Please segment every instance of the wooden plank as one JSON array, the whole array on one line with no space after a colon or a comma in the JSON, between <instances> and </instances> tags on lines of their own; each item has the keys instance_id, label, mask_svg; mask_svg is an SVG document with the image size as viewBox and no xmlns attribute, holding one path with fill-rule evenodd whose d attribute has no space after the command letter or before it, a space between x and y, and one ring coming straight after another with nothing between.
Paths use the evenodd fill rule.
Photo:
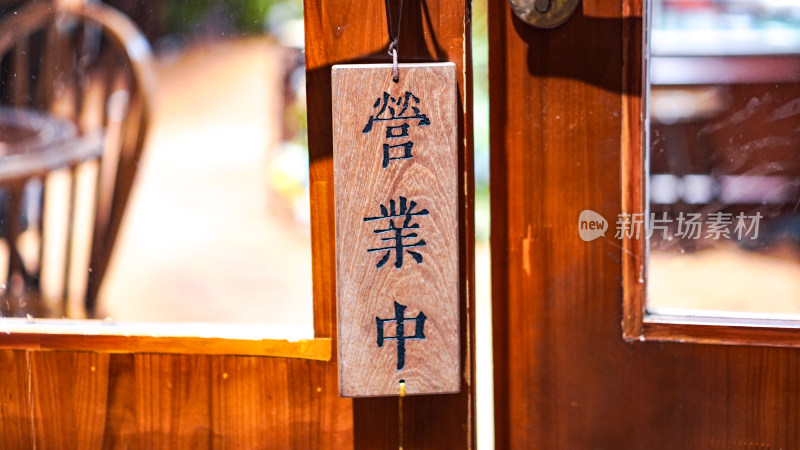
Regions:
<instances>
[{"instance_id":1,"label":"wooden plank","mask_svg":"<svg viewBox=\"0 0 800 450\"><path fill-rule=\"evenodd\" d=\"M233 356L141 355L110 355L108 406L104 446L115 448L137 447L156 448L341 448L352 447L352 427L350 401L339 398L336 392L335 375L330 362L308 361L293 359Z\"/></svg>"},{"instance_id":2,"label":"wooden plank","mask_svg":"<svg viewBox=\"0 0 800 450\"><path fill-rule=\"evenodd\" d=\"M139 445L143 448L210 448L212 430L209 424L211 404L210 359L206 356L188 356L143 354L134 356L135 372L135 398L137 429L139 436Z\"/></svg>"},{"instance_id":3,"label":"wooden plank","mask_svg":"<svg viewBox=\"0 0 800 450\"><path fill-rule=\"evenodd\" d=\"M57 352L29 352L31 363L30 369L35 443L37 448L98 448L102 445L106 420L106 409L108 386L108 367L109 355L83 352L79 353Z\"/></svg>"},{"instance_id":4,"label":"wooden plank","mask_svg":"<svg viewBox=\"0 0 800 450\"><path fill-rule=\"evenodd\" d=\"M33 422L31 413L32 409L30 401L31 391L29 365L29 356L27 352L22 351L0 350L0 371L2 375L0 385L0 438L0 447L7 448L34 448Z\"/></svg>"},{"instance_id":5,"label":"wooden plank","mask_svg":"<svg viewBox=\"0 0 800 450\"><path fill-rule=\"evenodd\" d=\"M213 362L211 386L214 409L212 411L212 425L214 432L214 447L233 448L245 448L256 447L262 442L268 442L276 448L290 448L289 444L291 431L288 420L289 396L286 364L272 364L268 361L262 362L253 358L238 358L222 357ZM266 414L264 405L268 405L276 413Z\"/></svg>"},{"instance_id":6,"label":"wooden plank","mask_svg":"<svg viewBox=\"0 0 800 450\"><path fill-rule=\"evenodd\" d=\"M474 444L474 356L472 339L474 328L473 310L474 306L474 185L471 129L472 125L471 60L470 50L471 3L460 0L443 0L436 2L404 2L399 55L401 61L429 62L450 61L456 63L458 86L459 197L460 247L459 263L460 281L460 345L462 386L459 394L410 397L404 405L403 437L410 449L412 439L415 448L472 448ZM388 62L384 3L353 0L304 0L307 91L310 167L310 193L312 200L312 257L314 265L315 327L319 336L332 336L336 341L336 333L326 327L335 326L334 311L336 294L334 256L332 129L331 67L335 64ZM397 398L364 398L351 401L355 444L367 448L397 448L401 439L399 433L385 430L397 430ZM431 411L447 411L436 416L435 427L431 424Z\"/></svg>"},{"instance_id":7,"label":"wooden plank","mask_svg":"<svg viewBox=\"0 0 800 450\"><path fill-rule=\"evenodd\" d=\"M277 339L233 339L209 337L175 336L164 336L160 337L113 334L74 334L79 327L72 325L47 329L46 333L16 332L10 329L20 330L15 320L15 326L9 325L3 330L7 333L0 344L0 348L17 349L95 351L109 353L132 353L195 354L230 354L310 359L326 361L331 359L331 338L303 339L294 341ZM109 326L109 332L120 333L122 331ZM123 328L137 333L135 325L131 328ZM37 329L28 323L27 328L32 330ZM5 318L4 322L8 324L11 320ZM59 329L66 334L58 334ZM95 324L85 326L103 326ZM143 333L141 327L138 332Z\"/></svg>"},{"instance_id":8,"label":"wooden plank","mask_svg":"<svg viewBox=\"0 0 800 450\"><path fill-rule=\"evenodd\" d=\"M645 162L643 123L644 119L643 98L645 81L642 20L631 19L643 15L643 4L641 0L623 2L622 15L629 19L623 20L623 59L622 82L625 87L622 100L621 171L621 181L623 188L621 206L622 210L631 214L644 213L644 160ZM624 236L622 243L624 255L622 263L623 285L623 335L629 339L641 337L643 325L645 285L643 276L647 242L642 239L635 240Z\"/></svg>"},{"instance_id":9,"label":"wooden plank","mask_svg":"<svg viewBox=\"0 0 800 450\"><path fill-rule=\"evenodd\" d=\"M140 436L137 430L137 405L135 393L137 388L136 379L136 369L135 354L113 354L109 356L108 380L107 409L103 448L141 448Z\"/></svg>"},{"instance_id":10,"label":"wooden plank","mask_svg":"<svg viewBox=\"0 0 800 450\"><path fill-rule=\"evenodd\" d=\"M352 448L351 402L337 396L335 367L330 362L295 359L233 356L126 354L102 354L86 352L1 351L0 368L11 368L0 390L0 430L4 431L0 448L253 448Z\"/></svg>"},{"instance_id":11,"label":"wooden plank","mask_svg":"<svg viewBox=\"0 0 800 450\"><path fill-rule=\"evenodd\" d=\"M642 48L634 42L643 23L634 1L624 1L624 17L597 19L578 12L561 28L544 32L529 29L512 18L506 1L489 2L490 62L490 92L493 291L493 325L495 352L495 395L497 448L720 449L743 448L798 448L800 444L800 353L799 349L642 342L625 342L622 335L622 247L606 237L588 243L580 240L575 220L583 209L591 209L608 218L620 214L624 195L629 205L637 200L621 187L622 141L636 139L635 122L641 119L641 105L629 105L624 119L625 103L642 99L634 66ZM613 8L614 0L604 1L604 7Z\"/></svg>"},{"instance_id":12,"label":"wooden plank","mask_svg":"<svg viewBox=\"0 0 800 450\"><path fill-rule=\"evenodd\" d=\"M339 391L344 397L399 395L401 381L407 394L456 392L459 388L458 265L456 95L455 65L451 63L399 65L399 82L392 81L392 64L334 66L332 76L333 102L334 168L335 181L338 308Z\"/></svg>"},{"instance_id":13,"label":"wooden plank","mask_svg":"<svg viewBox=\"0 0 800 450\"><path fill-rule=\"evenodd\" d=\"M335 365L327 362L295 360L292 364L287 365L287 386L289 410L288 421L291 427L291 448L353 448L353 408L350 400L339 397L336 387L336 375Z\"/></svg>"},{"instance_id":14,"label":"wooden plank","mask_svg":"<svg viewBox=\"0 0 800 450\"><path fill-rule=\"evenodd\" d=\"M623 2L611 2L600 0L584 0L582 2L583 14L588 17L597 18L614 19L620 17L621 3Z\"/></svg>"}]
</instances>

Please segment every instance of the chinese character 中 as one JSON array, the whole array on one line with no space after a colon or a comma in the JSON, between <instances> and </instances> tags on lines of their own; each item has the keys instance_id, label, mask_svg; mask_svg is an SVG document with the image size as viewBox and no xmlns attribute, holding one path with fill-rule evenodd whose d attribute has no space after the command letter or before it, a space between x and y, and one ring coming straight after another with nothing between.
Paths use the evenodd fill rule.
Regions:
<instances>
[{"instance_id":1,"label":"chinese character \u4e2d","mask_svg":"<svg viewBox=\"0 0 800 450\"><path fill-rule=\"evenodd\" d=\"M371 132L374 122L383 121L404 121L398 125L387 125L385 136L386 140L409 137L409 126L408 121L417 120L417 127L430 125L430 121L426 115L421 113L417 106L420 102L419 98L407 91L404 95L394 98L385 92L374 103L373 108L379 109L378 113L370 117L362 132L366 134ZM382 168L388 167L390 161L413 158L412 151L414 144L411 140L397 145L383 144L383 155ZM394 149L402 150L399 156L392 156Z\"/></svg>"},{"instance_id":2,"label":"chinese character \u4e2d","mask_svg":"<svg viewBox=\"0 0 800 450\"><path fill-rule=\"evenodd\" d=\"M397 370L402 370L405 362L405 341L410 339L415 340L425 340L424 327L426 316L421 310L416 317L404 317L406 306L394 302L395 317L390 319L382 319L376 316L377 334L377 346L381 349L386 340L397 340ZM384 329L384 324L390 322L396 322L395 336L385 336ZM415 329L413 335L405 335L405 322L414 320Z\"/></svg>"},{"instance_id":3,"label":"chinese character \u4e2d","mask_svg":"<svg viewBox=\"0 0 800 450\"><path fill-rule=\"evenodd\" d=\"M381 216L373 217L367 217L362 220L366 222L388 219L388 228L374 230L375 234L382 235L389 232L389 237L382 237L381 241L391 242L390 246L368 249L369 253L386 251L386 252L376 266L379 269L384 266L389 259L393 251L395 255L395 268L400 269L403 264L403 256L406 251L419 264L423 261L423 257L420 253L410 250L412 248L425 246L426 242L422 239L412 243L405 243L405 240L419 237L415 231L404 235L404 230L419 230L419 224L412 222L414 216L422 216L430 214L426 208L415 212L417 202L409 201L402 195L399 199L399 209L396 201L390 200L388 210L384 204L380 204Z\"/></svg>"}]
</instances>

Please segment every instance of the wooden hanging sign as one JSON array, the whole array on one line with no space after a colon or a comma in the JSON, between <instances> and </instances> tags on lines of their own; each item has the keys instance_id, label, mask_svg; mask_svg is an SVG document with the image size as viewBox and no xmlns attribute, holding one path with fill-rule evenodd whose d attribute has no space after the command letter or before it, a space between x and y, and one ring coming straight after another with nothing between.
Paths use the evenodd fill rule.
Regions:
<instances>
[{"instance_id":1,"label":"wooden hanging sign","mask_svg":"<svg viewBox=\"0 0 800 450\"><path fill-rule=\"evenodd\" d=\"M402 381L407 394L452 393L460 389L457 152L457 114L456 71L454 63L399 64L399 82L392 81L392 64L358 65L336 65L332 70L336 248L339 393L346 397L399 395Z\"/></svg>"}]
</instances>

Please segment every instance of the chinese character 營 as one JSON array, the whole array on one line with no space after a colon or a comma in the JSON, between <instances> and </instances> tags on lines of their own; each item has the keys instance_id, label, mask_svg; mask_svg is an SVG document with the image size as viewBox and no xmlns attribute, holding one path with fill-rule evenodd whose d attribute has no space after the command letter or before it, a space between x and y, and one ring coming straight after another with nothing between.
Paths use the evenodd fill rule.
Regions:
<instances>
[{"instance_id":1,"label":"chinese character \u71df","mask_svg":"<svg viewBox=\"0 0 800 450\"><path fill-rule=\"evenodd\" d=\"M422 238L416 242L406 244L404 240L419 237L415 231L403 235L404 230L419 230L419 224L412 222L414 216L422 216L430 214L426 208L415 212L417 203L413 201L408 202L406 198L401 196L399 200L399 210L394 200L390 200L388 210L385 205L380 205L381 215L376 217L367 217L362 220L366 222L388 219L388 228L374 230L375 234L389 233L389 237L382 237L381 241L391 242L389 246L367 249L369 253L386 251L375 267L379 268L383 267L389 259L393 251L395 255L395 268L402 268L404 252L408 252L419 265L423 260L423 256L410 248L426 246L426 242Z\"/></svg>"},{"instance_id":2,"label":"chinese character \u71df","mask_svg":"<svg viewBox=\"0 0 800 450\"><path fill-rule=\"evenodd\" d=\"M419 98L407 91L404 95L394 98L385 92L374 103L373 108L379 109L378 113L370 117L362 132L366 134L371 132L374 123L380 121L404 121L398 125L387 125L385 136L387 140L409 137L409 120L417 120L417 127L430 125L430 121L426 115L421 113L417 106L420 102ZM388 167L390 161L413 158L411 151L415 144L410 141L394 145L383 143L383 153L382 168ZM402 150L399 156L392 156L394 149Z\"/></svg>"},{"instance_id":3,"label":"chinese character \u71df","mask_svg":"<svg viewBox=\"0 0 800 450\"><path fill-rule=\"evenodd\" d=\"M404 317L406 306L394 302L395 317L388 319L382 319L376 316L377 334L377 347L382 348L385 340L397 340L397 370L402 370L405 362L405 341L410 339L415 340L425 340L424 327L426 316L421 310L416 317ZM384 329L384 323L395 322L396 324L395 329L396 331L394 336L385 336ZM405 321L414 321L415 329L413 335L405 335Z\"/></svg>"}]
</instances>

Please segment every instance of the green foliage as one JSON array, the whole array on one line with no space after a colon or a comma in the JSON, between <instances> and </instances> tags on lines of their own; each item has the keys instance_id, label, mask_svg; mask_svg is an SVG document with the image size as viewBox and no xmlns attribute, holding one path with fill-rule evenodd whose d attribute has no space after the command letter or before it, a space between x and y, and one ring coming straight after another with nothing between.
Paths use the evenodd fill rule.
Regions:
<instances>
[{"instance_id":1,"label":"green foliage","mask_svg":"<svg viewBox=\"0 0 800 450\"><path fill-rule=\"evenodd\" d=\"M473 89L474 98L473 116L475 179L475 216L476 238L478 242L487 242L489 238L490 222L489 165L489 122L488 68L487 0L475 0L473 4L472 39L474 84Z\"/></svg>"},{"instance_id":2,"label":"green foliage","mask_svg":"<svg viewBox=\"0 0 800 450\"><path fill-rule=\"evenodd\" d=\"M168 33L189 34L207 30L236 32L238 34L258 34L269 32L270 25L274 23L270 16L275 8L281 11L279 20L302 17L302 5L301 0L184 0L166 2L166 14L165 21Z\"/></svg>"}]
</instances>

